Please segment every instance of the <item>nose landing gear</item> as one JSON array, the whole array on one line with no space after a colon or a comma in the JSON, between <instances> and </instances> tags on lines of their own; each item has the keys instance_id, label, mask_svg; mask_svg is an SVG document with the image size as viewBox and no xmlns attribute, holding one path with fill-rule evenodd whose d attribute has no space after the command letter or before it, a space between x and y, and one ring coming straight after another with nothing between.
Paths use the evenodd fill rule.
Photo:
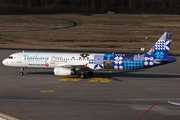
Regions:
<instances>
[{"instance_id":1,"label":"nose landing gear","mask_svg":"<svg viewBox=\"0 0 180 120\"><path fill-rule=\"evenodd\" d=\"M23 73L24 69L25 68L21 68L20 71L20 73L19 73L21 76L24 75L24 71Z\"/></svg>"}]
</instances>

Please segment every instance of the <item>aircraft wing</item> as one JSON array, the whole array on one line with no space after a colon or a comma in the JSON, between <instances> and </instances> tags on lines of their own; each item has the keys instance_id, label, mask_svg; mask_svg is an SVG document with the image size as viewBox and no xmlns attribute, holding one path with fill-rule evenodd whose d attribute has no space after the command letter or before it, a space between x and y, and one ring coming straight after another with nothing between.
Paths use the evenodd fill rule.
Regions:
<instances>
[{"instance_id":1,"label":"aircraft wing","mask_svg":"<svg viewBox=\"0 0 180 120\"><path fill-rule=\"evenodd\" d=\"M67 65L68 64L64 65L61 64L57 66L62 67L76 70L77 71L82 71L80 70L85 71L87 71L92 70L90 71L94 70L90 68L86 65L88 64L82 65L69 65L71 64Z\"/></svg>"}]
</instances>

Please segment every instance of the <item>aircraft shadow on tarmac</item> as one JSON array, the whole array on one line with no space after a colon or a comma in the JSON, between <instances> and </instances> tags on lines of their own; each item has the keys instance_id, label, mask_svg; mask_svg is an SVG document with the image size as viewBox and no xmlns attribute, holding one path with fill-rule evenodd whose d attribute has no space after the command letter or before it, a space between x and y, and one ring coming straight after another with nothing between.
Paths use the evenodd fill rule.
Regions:
<instances>
[{"instance_id":1,"label":"aircraft shadow on tarmac","mask_svg":"<svg viewBox=\"0 0 180 120\"><path fill-rule=\"evenodd\" d=\"M124 71L126 72L121 72L109 73L103 74L105 73L97 73L93 76L98 77L106 77L104 78L108 77L106 78L122 77L126 77L139 78L180 78L180 75L165 74L156 74L148 73L150 74L146 73L134 73L131 71Z\"/></svg>"},{"instance_id":2,"label":"aircraft shadow on tarmac","mask_svg":"<svg viewBox=\"0 0 180 120\"><path fill-rule=\"evenodd\" d=\"M128 70L126 71L115 71L111 72L105 71L97 72L95 71L93 76L91 77L86 77L88 78L92 78L96 77L99 78L97 77L104 78L108 78L123 77L141 78L180 78L180 75L166 74L156 73L158 74L148 73L150 74L146 73L142 73L142 72L139 71L143 71L143 70L134 71L132 70ZM38 71L36 72L26 72L26 74L39 75L54 75L54 72L52 71ZM70 77L80 77L77 75L73 75L71 76L67 76ZM138 73L138 72L140 72L140 73Z\"/></svg>"},{"instance_id":3,"label":"aircraft shadow on tarmac","mask_svg":"<svg viewBox=\"0 0 180 120\"><path fill-rule=\"evenodd\" d=\"M26 72L26 74L30 74L37 75L35 74L40 75L54 75L54 72L52 71L43 71L39 72L40 71L36 72Z\"/></svg>"}]
</instances>

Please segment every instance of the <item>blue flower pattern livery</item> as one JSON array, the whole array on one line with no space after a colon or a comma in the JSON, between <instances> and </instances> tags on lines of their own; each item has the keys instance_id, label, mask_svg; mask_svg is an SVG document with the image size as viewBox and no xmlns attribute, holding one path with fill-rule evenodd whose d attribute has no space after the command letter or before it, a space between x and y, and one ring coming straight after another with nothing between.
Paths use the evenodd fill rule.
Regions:
<instances>
[{"instance_id":1,"label":"blue flower pattern livery","mask_svg":"<svg viewBox=\"0 0 180 120\"><path fill-rule=\"evenodd\" d=\"M99 68L97 67L104 68L103 65L103 55L95 55L94 58L94 65L95 63L94 69Z\"/></svg>"},{"instance_id":2,"label":"blue flower pattern livery","mask_svg":"<svg viewBox=\"0 0 180 120\"><path fill-rule=\"evenodd\" d=\"M164 56L164 52L160 51L158 51L154 54L157 56L154 56L158 59L162 59Z\"/></svg>"},{"instance_id":3,"label":"blue flower pattern livery","mask_svg":"<svg viewBox=\"0 0 180 120\"><path fill-rule=\"evenodd\" d=\"M95 70L96 69L104 69L102 68L109 69L123 69L127 70L134 69L140 69L145 67L149 67L163 64L165 62L163 61L168 62L175 61L175 59L171 58L168 57L168 54L172 40L173 33L172 31L168 31L164 33L160 38L148 52L148 53L140 55L121 54L110 54L110 53L99 55L94 55L94 59L89 59L89 64L93 64Z\"/></svg>"},{"instance_id":4,"label":"blue flower pattern livery","mask_svg":"<svg viewBox=\"0 0 180 120\"><path fill-rule=\"evenodd\" d=\"M103 55L94 55L94 59L91 59L89 60L89 64L93 64L94 65L94 69L101 69L99 68L104 69L102 68L111 69L128 69L126 70L131 69L139 69L143 68L144 60L144 55L132 55L126 54L128 55L124 54L105 54Z\"/></svg>"},{"instance_id":5,"label":"blue flower pattern livery","mask_svg":"<svg viewBox=\"0 0 180 120\"><path fill-rule=\"evenodd\" d=\"M114 69L123 69L124 68L123 65L124 54L115 54L114 61Z\"/></svg>"},{"instance_id":6,"label":"blue flower pattern livery","mask_svg":"<svg viewBox=\"0 0 180 120\"><path fill-rule=\"evenodd\" d=\"M172 40L173 32L169 31L165 32L155 44L148 53L150 55L154 56L156 60L157 59L162 59L168 56L168 53L170 49L170 47Z\"/></svg>"},{"instance_id":7,"label":"blue flower pattern livery","mask_svg":"<svg viewBox=\"0 0 180 120\"><path fill-rule=\"evenodd\" d=\"M103 69L104 68L103 65L103 60L104 56L102 55L94 55L94 59L89 59L89 64L93 64L94 65L93 69Z\"/></svg>"},{"instance_id":8,"label":"blue flower pattern livery","mask_svg":"<svg viewBox=\"0 0 180 120\"><path fill-rule=\"evenodd\" d=\"M104 57L104 68L109 69L113 69L115 64L114 63L115 54L105 54Z\"/></svg>"}]
</instances>

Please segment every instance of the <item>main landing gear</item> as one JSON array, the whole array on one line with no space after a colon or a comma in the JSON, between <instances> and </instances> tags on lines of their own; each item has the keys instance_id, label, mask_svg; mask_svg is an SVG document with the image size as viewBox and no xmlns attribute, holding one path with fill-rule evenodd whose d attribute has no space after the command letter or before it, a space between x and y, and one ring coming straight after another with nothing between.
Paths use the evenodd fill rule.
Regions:
<instances>
[{"instance_id":1,"label":"main landing gear","mask_svg":"<svg viewBox=\"0 0 180 120\"><path fill-rule=\"evenodd\" d=\"M82 73L78 76L83 79L84 78L86 77L84 73L82 75Z\"/></svg>"},{"instance_id":2,"label":"main landing gear","mask_svg":"<svg viewBox=\"0 0 180 120\"><path fill-rule=\"evenodd\" d=\"M20 71L20 73L19 73L21 76L24 75L24 71L23 73L24 69L25 68L21 68Z\"/></svg>"},{"instance_id":3,"label":"main landing gear","mask_svg":"<svg viewBox=\"0 0 180 120\"><path fill-rule=\"evenodd\" d=\"M83 71L82 71L80 75L78 76L83 79L83 78L87 77L86 76ZM90 72L87 72L87 76L93 76L93 72L92 71L88 71Z\"/></svg>"},{"instance_id":4,"label":"main landing gear","mask_svg":"<svg viewBox=\"0 0 180 120\"><path fill-rule=\"evenodd\" d=\"M87 72L88 77L89 76L93 76L93 72L92 71L88 71L90 72Z\"/></svg>"}]
</instances>

